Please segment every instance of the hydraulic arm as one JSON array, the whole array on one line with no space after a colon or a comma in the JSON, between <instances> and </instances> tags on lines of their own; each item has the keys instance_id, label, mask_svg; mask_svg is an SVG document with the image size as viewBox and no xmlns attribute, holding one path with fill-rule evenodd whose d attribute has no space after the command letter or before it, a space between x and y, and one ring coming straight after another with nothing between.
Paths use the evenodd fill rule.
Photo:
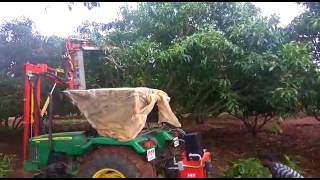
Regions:
<instances>
[{"instance_id":1,"label":"hydraulic arm","mask_svg":"<svg viewBox=\"0 0 320 180\"><path fill-rule=\"evenodd\" d=\"M93 47L89 40L70 38L65 42L66 49L66 53L63 57L64 69L50 67L46 64L38 64L36 65L28 63L24 65L25 78L24 101L24 127L23 150L23 157L24 161L28 160L28 147L29 139L34 136L38 136L41 134L40 129L41 119L44 115L47 110L49 105L52 100L52 94L57 84L66 86L67 89L86 89L85 78L84 66L83 61L83 50L98 50L98 48ZM41 78L45 78L53 81L53 86L46 100L41 108ZM58 73L65 73L66 78L62 78L58 76Z\"/></svg>"}]
</instances>

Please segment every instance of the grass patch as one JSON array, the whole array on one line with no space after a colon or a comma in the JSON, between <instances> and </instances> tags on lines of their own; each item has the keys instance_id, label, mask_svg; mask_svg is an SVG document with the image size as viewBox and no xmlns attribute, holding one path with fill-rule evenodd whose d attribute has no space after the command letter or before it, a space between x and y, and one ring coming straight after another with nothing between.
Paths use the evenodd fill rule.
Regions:
<instances>
[{"instance_id":1,"label":"grass patch","mask_svg":"<svg viewBox=\"0 0 320 180\"><path fill-rule=\"evenodd\" d=\"M9 174L13 172L13 162L16 158L16 155L14 154L7 155L0 153L0 178L4 178L8 176Z\"/></svg>"},{"instance_id":2,"label":"grass patch","mask_svg":"<svg viewBox=\"0 0 320 180\"><path fill-rule=\"evenodd\" d=\"M263 167L263 166L258 159L253 158L249 158L247 159L240 159L233 162L231 162L231 166L227 167L224 173L223 174L224 177L229 178L271 178L271 174L267 168Z\"/></svg>"},{"instance_id":3,"label":"grass patch","mask_svg":"<svg viewBox=\"0 0 320 180\"><path fill-rule=\"evenodd\" d=\"M224 177L229 178L271 178L271 173L268 168L264 167L263 166L259 160L255 158L250 158L246 159L241 159L231 162L230 164L223 173ZM297 161L293 161L288 155L284 155L281 160L283 164L299 172L303 173L303 171L301 167L300 168Z\"/></svg>"}]
</instances>

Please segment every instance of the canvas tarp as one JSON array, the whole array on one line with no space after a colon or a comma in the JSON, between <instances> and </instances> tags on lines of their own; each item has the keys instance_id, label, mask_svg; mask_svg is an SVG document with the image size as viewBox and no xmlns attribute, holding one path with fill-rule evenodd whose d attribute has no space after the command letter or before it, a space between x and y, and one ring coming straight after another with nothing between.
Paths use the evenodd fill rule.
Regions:
<instances>
[{"instance_id":1,"label":"canvas tarp","mask_svg":"<svg viewBox=\"0 0 320 180\"><path fill-rule=\"evenodd\" d=\"M92 127L96 129L99 135L114 138L125 141L130 140L136 137L144 127L147 119L147 115L151 112L154 106L158 105L158 115L159 123L166 122L176 127L181 127L181 125L171 109L169 103L169 98L167 94L161 90L142 87L136 88L107 88L83 90L70 90L64 91L66 94L79 109L90 123Z\"/></svg>"}]
</instances>

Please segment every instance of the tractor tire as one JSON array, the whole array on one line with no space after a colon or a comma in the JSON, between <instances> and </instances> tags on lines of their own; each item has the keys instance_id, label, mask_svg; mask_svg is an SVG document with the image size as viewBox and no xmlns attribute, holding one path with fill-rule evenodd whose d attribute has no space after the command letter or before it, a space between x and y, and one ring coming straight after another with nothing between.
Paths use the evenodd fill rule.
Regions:
<instances>
[{"instance_id":1,"label":"tractor tire","mask_svg":"<svg viewBox=\"0 0 320 180\"><path fill-rule=\"evenodd\" d=\"M100 147L96 149L84 158L80 166L78 177L82 178L103 177L112 177L137 178L152 178L156 177L156 172L152 165L146 161L143 157L135 152L131 149L126 147L118 147L112 146L114 147ZM99 175L102 171L103 175Z\"/></svg>"}]
</instances>

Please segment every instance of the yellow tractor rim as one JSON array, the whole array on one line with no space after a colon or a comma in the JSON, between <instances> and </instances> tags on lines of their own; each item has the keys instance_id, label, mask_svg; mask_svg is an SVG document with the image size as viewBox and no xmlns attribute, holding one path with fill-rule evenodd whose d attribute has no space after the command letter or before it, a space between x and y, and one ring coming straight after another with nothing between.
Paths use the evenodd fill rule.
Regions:
<instances>
[{"instance_id":1,"label":"yellow tractor rim","mask_svg":"<svg viewBox=\"0 0 320 180\"><path fill-rule=\"evenodd\" d=\"M125 178L125 176L120 172L114 169L106 168L100 170L95 173L94 174L92 178Z\"/></svg>"}]
</instances>

